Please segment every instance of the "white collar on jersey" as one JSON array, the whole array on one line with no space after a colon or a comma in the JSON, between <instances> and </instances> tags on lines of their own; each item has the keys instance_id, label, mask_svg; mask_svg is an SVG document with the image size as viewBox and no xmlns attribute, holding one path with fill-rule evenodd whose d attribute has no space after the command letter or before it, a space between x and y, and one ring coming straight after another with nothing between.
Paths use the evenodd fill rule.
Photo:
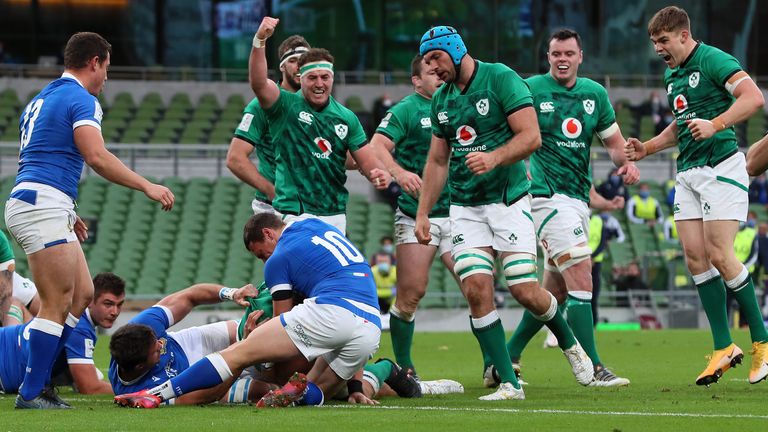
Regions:
<instances>
[{"instance_id":1,"label":"white collar on jersey","mask_svg":"<svg viewBox=\"0 0 768 432\"><path fill-rule=\"evenodd\" d=\"M64 72L63 74L62 72L61 78L69 78L75 80L80 86L84 88L84 86L80 80L72 74L68 72Z\"/></svg>"},{"instance_id":2,"label":"white collar on jersey","mask_svg":"<svg viewBox=\"0 0 768 432\"><path fill-rule=\"evenodd\" d=\"M87 318L88 321L93 329L96 330L96 326L91 317L89 307L87 307L84 314L85 318Z\"/></svg>"}]
</instances>

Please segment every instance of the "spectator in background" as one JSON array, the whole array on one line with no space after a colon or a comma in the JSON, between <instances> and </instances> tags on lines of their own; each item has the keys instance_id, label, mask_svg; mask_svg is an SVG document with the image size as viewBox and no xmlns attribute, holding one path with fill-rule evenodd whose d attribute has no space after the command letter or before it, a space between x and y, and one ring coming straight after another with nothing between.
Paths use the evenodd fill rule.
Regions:
<instances>
[{"instance_id":1,"label":"spectator in background","mask_svg":"<svg viewBox=\"0 0 768 432\"><path fill-rule=\"evenodd\" d=\"M675 187L675 179L670 179L665 182L666 202L667 206L671 209L674 209ZM670 213L675 213L671 210Z\"/></svg>"},{"instance_id":2,"label":"spectator in background","mask_svg":"<svg viewBox=\"0 0 768 432\"><path fill-rule=\"evenodd\" d=\"M679 237L677 232L677 228L672 213L666 217L663 226L664 240L668 242L679 243Z\"/></svg>"},{"instance_id":3,"label":"spectator in background","mask_svg":"<svg viewBox=\"0 0 768 432\"><path fill-rule=\"evenodd\" d=\"M382 96L374 101L373 112L374 119L374 124L378 125L392 106L393 102L389 95L385 92Z\"/></svg>"},{"instance_id":4,"label":"spectator in background","mask_svg":"<svg viewBox=\"0 0 768 432\"><path fill-rule=\"evenodd\" d=\"M397 276L396 267L392 261L392 255L384 252L380 252L374 255L373 260L372 271L377 290L379 305L382 315L386 315L388 313L396 292ZM390 321L387 319L383 319L382 323Z\"/></svg>"},{"instance_id":5,"label":"spectator in background","mask_svg":"<svg viewBox=\"0 0 768 432\"><path fill-rule=\"evenodd\" d=\"M633 261L624 267L618 266L614 268L614 277L616 290L617 292L627 293L630 291L648 291L649 287L643 279L640 270L638 263ZM616 306L621 307L628 307L629 305L628 296L621 296L617 298Z\"/></svg>"},{"instance_id":6,"label":"spectator in background","mask_svg":"<svg viewBox=\"0 0 768 432\"><path fill-rule=\"evenodd\" d=\"M613 168L609 173L606 181L602 183L596 188L597 192L607 200L611 200L618 196L622 196L626 202L629 197L627 189L621 176L617 174L617 169Z\"/></svg>"},{"instance_id":7,"label":"spectator in background","mask_svg":"<svg viewBox=\"0 0 768 432\"><path fill-rule=\"evenodd\" d=\"M768 223L764 222L758 224L757 244L758 242L758 257L755 270L753 273L753 278L756 282L762 279L763 284L764 298L763 316L768 316L768 299L765 298L768 296L768 270Z\"/></svg>"},{"instance_id":8,"label":"spectator in background","mask_svg":"<svg viewBox=\"0 0 768 432\"><path fill-rule=\"evenodd\" d=\"M768 182L765 174L761 174L752 181L749 186L749 204L755 203L764 205L768 204Z\"/></svg>"},{"instance_id":9,"label":"spectator in background","mask_svg":"<svg viewBox=\"0 0 768 432\"><path fill-rule=\"evenodd\" d=\"M614 240L619 243L623 242L625 238L623 231L617 219L611 215L611 211L605 210L591 216L589 230L589 246L592 250L592 270L591 274L593 290L592 304L593 322L596 327L599 317L598 308L598 304L602 279L602 264L604 260L605 251L609 241Z\"/></svg>"},{"instance_id":10,"label":"spectator in background","mask_svg":"<svg viewBox=\"0 0 768 432\"><path fill-rule=\"evenodd\" d=\"M665 112L665 108L662 104L662 101L657 91L652 91L650 94L649 105L649 109L654 125L654 129L659 130L660 126L664 120L663 115ZM661 127L661 131L665 128Z\"/></svg>"},{"instance_id":11,"label":"spectator in background","mask_svg":"<svg viewBox=\"0 0 768 432\"><path fill-rule=\"evenodd\" d=\"M650 189L647 183L640 183L638 195L634 195L627 201L627 215L630 222L637 224L646 224L653 227L656 223L663 223L664 219L660 204L656 199L650 196Z\"/></svg>"},{"instance_id":12,"label":"spectator in background","mask_svg":"<svg viewBox=\"0 0 768 432\"><path fill-rule=\"evenodd\" d=\"M396 257L394 241L393 236L385 235L380 238L380 247L378 251L371 258L369 263L373 268L376 264L376 257L380 254L385 254L390 256L390 260L393 265L396 265Z\"/></svg>"},{"instance_id":13,"label":"spectator in background","mask_svg":"<svg viewBox=\"0 0 768 432\"><path fill-rule=\"evenodd\" d=\"M659 122L655 124L655 129L654 131L657 136L670 124L674 121L674 114L669 108L665 108Z\"/></svg>"}]
</instances>

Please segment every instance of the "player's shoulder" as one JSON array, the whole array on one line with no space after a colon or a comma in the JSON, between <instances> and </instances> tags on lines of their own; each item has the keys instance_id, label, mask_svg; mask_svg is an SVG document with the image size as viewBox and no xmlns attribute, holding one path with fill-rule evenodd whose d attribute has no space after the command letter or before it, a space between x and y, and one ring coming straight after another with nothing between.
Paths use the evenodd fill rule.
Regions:
<instances>
[{"instance_id":1,"label":"player's shoulder","mask_svg":"<svg viewBox=\"0 0 768 432\"><path fill-rule=\"evenodd\" d=\"M334 113L344 117L356 117L354 113L348 108L341 103L332 96L329 96L329 106L325 109L330 113Z\"/></svg>"},{"instance_id":2,"label":"player's shoulder","mask_svg":"<svg viewBox=\"0 0 768 432\"><path fill-rule=\"evenodd\" d=\"M608 93L605 87L601 84L589 78L585 77L578 77L578 84L584 92L593 93L599 95L603 95L607 97Z\"/></svg>"},{"instance_id":3,"label":"player's shoulder","mask_svg":"<svg viewBox=\"0 0 768 432\"><path fill-rule=\"evenodd\" d=\"M244 109L245 114L246 113L252 113L261 112L262 110L258 98L254 97L246 106Z\"/></svg>"},{"instance_id":4,"label":"player's shoulder","mask_svg":"<svg viewBox=\"0 0 768 432\"><path fill-rule=\"evenodd\" d=\"M541 74L531 76L524 79L525 82L533 92L534 89L540 89L549 87L551 83L551 79L549 73Z\"/></svg>"},{"instance_id":5,"label":"player's shoulder","mask_svg":"<svg viewBox=\"0 0 768 432\"><path fill-rule=\"evenodd\" d=\"M699 42L697 49L699 58L703 60L721 59L726 60L734 59L734 56L726 52L721 49L714 46Z\"/></svg>"}]
</instances>

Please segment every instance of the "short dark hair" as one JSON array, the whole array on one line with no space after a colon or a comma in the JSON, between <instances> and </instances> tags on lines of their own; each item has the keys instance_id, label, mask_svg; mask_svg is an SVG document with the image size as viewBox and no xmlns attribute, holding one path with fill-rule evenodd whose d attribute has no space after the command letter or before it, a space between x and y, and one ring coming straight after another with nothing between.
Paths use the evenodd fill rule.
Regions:
<instances>
[{"instance_id":1,"label":"short dark hair","mask_svg":"<svg viewBox=\"0 0 768 432\"><path fill-rule=\"evenodd\" d=\"M418 54L411 60L411 77L420 77L423 69L423 55Z\"/></svg>"},{"instance_id":2,"label":"short dark hair","mask_svg":"<svg viewBox=\"0 0 768 432\"><path fill-rule=\"evenodd\" d=\"M66 45L64 53L64 68L74 70L84 68L93 57L98 57L99 64L103 63L111 52L111 44L106 41L101 35L91 32L79 32L71 36Z\"/></svg>"},{"instance_id":3,"label":"short dark hair","mask_svg":"<svg viewBox=\"0 0 768 432\"><path fill-rule=\"evenodd\" d=\"M109 346L110 354L112 358L122 370L129 372L133 371L136 367L147 360L152 345L156 342L157 338L153 330L149 326L141 324L126 324L115 332L111 338Z\"/></svg>"},{"instance_id":4,"label":"short dark hair","mask_svg":"<svg viewBox=\"0 0 768 432\"><path fill-rule=\"evenodd\" d=\"M307 52L301 55L298 60L298 66L301 67L308 63L319 61L326 61L334 64L334 58L329 51L323 48L310 48Z\"/></svg>"},{"instance_id":5,"label":"short dark hair","mask_svg":"<svg viewBox=\"0 0 768 432\"><path fill-rule=\"evenodd\" d=\"M262 230L265 228L280 229L284 224L280 216L270 212L263 212L251 216L244 226L243 234L243 238L246 249L248 249L251 243L264 241L264 236Z\"/></svg>"},{"instance_id":6,"label":"short dark hair","mask_svg":"<svg viewBox=\"0 0 768 432\"><path fill-rule=\"evenodd\" d=\"M648 34L651 36L664 32L674 32L682 30L686 30L690 31L690 20L688 14L684 9L674 6L668 6L658 11L650 20L648 26Z\"/></svg>"},{"instance_id":7,"label":"short dark hair","mask_svg":"<svg viewBox=\"0 0 768 432\"><path fill-rule=\"evenodd\" d=\"M380 238L380 243L385 241L389 241L393 243L394 243L394 240L392 236L388 235L385 235Z\"/></svg>"},{"instance_id":8,"label":"short dark hair","mask_svg":"<svg viewBox=\"0 0 768 432\"><path fill-rule=\"evenodd\" d=\"M103 272L98 274L93 278L94 290L94 299L105 293L110 293L118 297L125 294L125 281L121 278L113 273L109 272Z\"/></svg>"},{"instance_id":9,"label":"short dark hair","mask_svg":"<svg viewBox=\"0 0 768 432\"><path fill-rule=\"evenodd\" d=\"M292 35L282 41L278 48L278 57L282 58L285 53L293 49L298 47L302 47L311 48L310 44L306 40L303 36L299 35Z\"/></svg>"},{"instance_id":10,"label":"short dark hair","mask_svg":"<svg viewBox=\"0 0 768 432\"><path fill-rule=\"evenodd\" d=\"M580 35L575 31L571 29L566 28L562 28L554 31L550 36L548 43L548 48L552 41L553 40L564 41L573 38L575 39L580 50L582 50L582 41Z\"/></svg>"}]
</instances>

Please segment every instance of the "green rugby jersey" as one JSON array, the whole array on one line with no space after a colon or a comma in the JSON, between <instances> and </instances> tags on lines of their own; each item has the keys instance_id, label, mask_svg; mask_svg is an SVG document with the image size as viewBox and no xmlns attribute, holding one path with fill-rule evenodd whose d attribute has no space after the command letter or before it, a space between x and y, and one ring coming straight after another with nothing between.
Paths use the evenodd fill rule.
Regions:
<instances>
[{"instance_id":1,"label":"green rugby jersey","mask_svg":"<svg viewBox=\"0 0 768 432\"><path fill-rule=\"evenodd\" d=\"M15 257L12 248L8 239L4 232L0 229L0 263L4 263L15 259Z\"/></svg>"},{"instance_id":2,"label":"green rugby jersey","mask_svg":"<svg viewBox=\"0 0 768 432\"><path fill-rule=\"evenodd\" d=\"M395 159L401 167L422 177L430 145L432 133L430 115L431 101L418 93L413 93L403 99L389 110L379 125L376 131L393 141L395 145ZM419 200L406 193L401 193L398 199L398 206L404 214L415 218ZM429 217L447 217L449 213L449 197L447 186L440 195L436 204L430 213Z\"/></svg>"},{"instance_id":3,"label":"green rugby jersey","mask_svg":"<svg viewBox=\"0 0 768 432\"><path fill-rule=\"evenodd\" d=\"M269 109L265 110L275 150L276 170L276 197L272 204L277 211L286 214L296 214L309 213L321 216L329 216L345 213L348 193L345 187L346 175L345 164L347 151L357 151L368 142L358 118L348 109L330 97L329 104L317 112L308 104L301 93L281 92L279 98Z\"/></svg>"},{"instance_id":4,"label":"green rugby jersey","mask_svg":"<svg viewBox=\"0 0 768 432\"><path fill-rule=\"evenodd\" d=\"M234 131L234 136L247 142L254 146L257 154L258 162L258 171L263 177L273 184L275 183L275 156L270 134L267 120L264 112L259 105L258 98L254 98L244 109L242 118L240 123ZM255 198L263 202L269 202L269 198L262 192L256 189L254 194ZM281 87L281 92L284 91Z\"/></svg>"},{"instance_id":5,"label":"green rugby jersey","mask_svg":"<svg viewBox=\"0 0 768 432\"><path fill-rule=\"evenodd\" d=\"M674 69L667 68L664 78L669 104L675 114L680 152L677 162L677 171L680 172L694 167L713 166L734 154L738 149L734 128L730 127L705 140L695 142L685 120L700 119L710 120L723 113L731 106L735 99L725 88L727 80L742 69L738 61L732 56L718 49L699 42L685 61Z\"/></svg>"},{"instance_id":6,"label":"green rugby jersey","mask_svg":"<svg viewBox=\"0 0 768 432\"><path fill-rule=\"evenodd\" d=\"M518 110L532 105L531 93L524 81L513 70L502 64L476 61L473 74L463 91L453 83L445 83L433 96L431 110L432 131L435 136L445 139L452 150L450 160L449 185L451 205L474 206L496 203L510 204L527 193L530 185L524 162L520 161L511 165L499 166L490 172L482 175L475 175L465 165L465 156L471 152L489 152L506 144L514 135L507 123L507 116Z\"/></svg>"},{"instance_id":7,"label":"green rugby jersey","mask_svg":"<svg viewBox=\"0 0 768 432\"><path fill-rule=\"evenodd\" d=\"M578 77L573 87L567 88L560 84L548 73L525 79L532 93L542 139L542 145L530 158L532 181L531 195L550 197L556 192L588 203L592 179L590 159L590 148L593 135L606 130L615 122L615 113L609 101L607 91L599 84L589 79Z\"/></svg>"},{"instance_id":8,"label":"green rugby jersey","mask_svg":"<svg viewBox=\"0 0 768 432\"><path fill-rule=\"evenodd\" d=\"M264 314L256 323L260 323L273 317L273 306L272 297L269 290L266 286L265 282L262 281L257 287L258 293L257 297L248 297L249 306L246 309L238 325L237 334L237 341L242 340L244 335L244 331L248 316L253 312L257 310L263 310Z\"/></svg>"}]
</instances>

